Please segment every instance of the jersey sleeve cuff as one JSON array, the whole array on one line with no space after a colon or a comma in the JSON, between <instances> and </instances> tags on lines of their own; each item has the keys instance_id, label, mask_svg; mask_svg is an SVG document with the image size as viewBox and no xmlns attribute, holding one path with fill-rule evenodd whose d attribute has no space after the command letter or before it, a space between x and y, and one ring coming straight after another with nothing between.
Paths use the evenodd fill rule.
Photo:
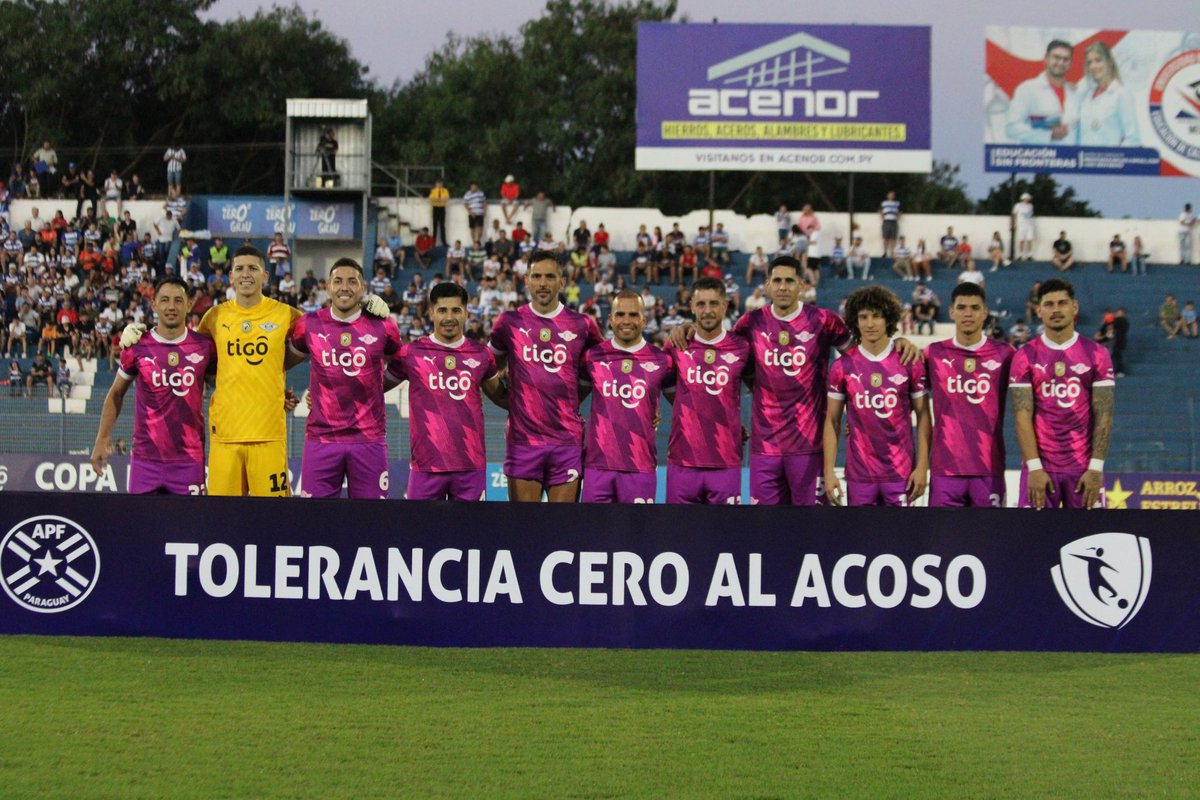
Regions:
<instances>
[{"instance_id":1,"label":"jersey sleeve cuff","mask_svg":"<svg viewBox=\"0 0 1200 800\"><path fill-rule=\"evenodd\" d=\"M845 399L845 395L841 393L832 392L828 392L827 395L828 398L838 400L840 401Z\"/></svg>"},{"instance_id":2,"label":"jersey sleeve cuff","mask_svg":"<svg viewBox=\"0 0 1200 800\"><path fill-rule=\"evenodd\" d=\"M122 378L127 381L133 380L134 376L128 373L124 369L120 368L117 370L117 374Z\"/></svg>"},{"instance_id":3,"label":"jersey sleeve cuff","mask_svg":"<svg viewBox=\"0 0 1200 800\"><path fill-rule=\"evenodd\" d=\"M1009 382L1009 388L1019 387L1030 388L1032 387L1032 383L1022 382Z\"/></svg>"},{"instance_id":4,"label":"jersey sleeve cuff","mask_svg":"<svg viewBox=\"0 0 1200 800\"><path fill-rule=\"evenodd\" d=\"M1105 380L1097 381L1092 384L1093 387L1098 387L1115 386L1115 381L1110 379Z\"/></svg>"}]
</instances>

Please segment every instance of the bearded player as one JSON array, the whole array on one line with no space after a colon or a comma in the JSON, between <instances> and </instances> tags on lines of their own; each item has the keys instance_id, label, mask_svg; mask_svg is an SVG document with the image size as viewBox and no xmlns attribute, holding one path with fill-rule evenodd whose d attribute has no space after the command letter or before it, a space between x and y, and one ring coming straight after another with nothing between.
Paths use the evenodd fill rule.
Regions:
<instances>
[{"instance_id":1,"label":"bearded player","mask_svg":"<svg viewBox=\"0 0 1200 800\"><path fill-rule=\"evenodd\" d=\"M531 300L528 304L498 316L489 341L499 369L507 368L509 375L509 415L506 430L507 451L503 470L508 478L510 501L539 502L544 491L549 502L577 502L582 471L583 421L579 414L579 372L583 352L601 341L598 325L589 317L567 308L559 301L563 283L560 264L553 253L542 250L532 256L526 281Z\"/></svg>"},{"instance_id":2,"label":"bearded player","mask_svg":"<svg viewBox=\"0 0 1200 800\"><path fill-rule=\"evenodd\" d=\"M395 321L364 315L361 303L367 287L361 267L354 259L342 258L334 263L328 275L331 306L306 314L296 322L290 341L289 367L306 359L311 359L310 389L311 409L307 421L301 476L301 496L319 498L338 498L344 481L350 499L386 499L388 495L388 457L383 385L386 363L401 347L401 337Z\"/></svg>"},{"instance_id":3,"label":"bearded player","mask_svg":"<svg viewBox=\"0 0 1200 800\"><path fill-rule=\"evenodd\" d=\"M1112 430L1115 383L1110 356L1104 347L1089 338L1079 336L1075 329L1078 307L1073 286L1065 280L1055 279L1043 282L1037 291L1037 312L1046 332L1019 349L1013 357L1009 384L1017 435L1024 463L1021 475L1020 506L1040 509L1045 507L1090 508L1104 506L1103 470Z\"/></svg>"},{"instance_id":4,"label":"bearded player","mask_svg":"<svg viewBox=\"0 0 1200 800\"><path fill-rule=\"evenodd\" d=\"M186 317L190 306L188 285L181 278L170 276L157 282L152 305L158 322L148 335L121 353L120 368L105 399L96 440L90 459L96 474L103 474L107 467L107 458L113 451L111 433L129 387L137 386L133 438L133 446L127 490L131 493L203 494L205 490L203 393L205 375L215 363L212 340L186 329Z\"/></svg>"},{"instance_id":5,"label":"bearded player","mask_svg":"<svg viewBox=\"0 0 1200 800\"><path fill-rule=\"evenodd\" d=\"M388 368L388 388L405 380L409 381L409 425L411 460L406 498L410 500L441 500L480 501L486 496L486 464L485 433L481 391L500 407L508 407L491 349L463 336L469 299L466 289L456 284L444 281L432 287L427 298L433 333L404 346Z\"/></svg>"},{"instance_id":6,"label":"bearded player","mask_svg":"<svg viewBox=\"0 0 1200 800\"><path fill-rule=\"evenodd\" d=\"M901 303L894 293L880 286L867 286L853 292L846 300L846 317L856 344L831 366L829 377L829 400L824 427L824 481L829 496L834 505L843 503L843 491L834 469L844 409L847 414L849 430L846 453L846 498L850 506L909 506L925 492L928 474L931 425L925 385L925 369L920 361L904 366L892 339L901 317ZM914 411L918 420L914 455L912 416Z\"/></svg>"},{"instance_id":7,"label":"bearded player","mask_svg":"<svg viewBox=\"0 0 1200 800\"><path fill-rule=\"evenodd\" d=\"M989 313L983 288L973 283L965 282L956 286L951 295L949 315L956 327L953 338L931 344L926 350L926 368L934 418L929 507L1003 507L1005 503L1005 461L1004 426L1005 394L1014 350L1010 344L983 336L983 327Z\"/></svg>"},{"instance_id":8,"label":"bearded player","mask_svg":"<svg viewBox=\"0 0 1200 800\"><path fill-rule=\"evenodd\" d=\"M666 499L667 503L713 504L737 504L741 502L743 435L741 411L742 383L752 380L754 363L750 345L744 338L725 332L723 325L729 303L724 282L714 278L701 278L692 285L691 308L695 321L694 336L682 350L669 343L665 349L672 357L675 373L675 385L663 393L673 405L667 462Z\"/></svg>"},{"instance_id":9,"label":"bearded player","mask_svg":"<svg viewBox=\"0 0 1200 800\"><path fill-rule=\"evenodd\" d=\"M614 337L591 348L584 353L581 368L581 383L593 392L587 431L583 503L653 503L657 492L657 451L655 425L662 389L675 381L671 356L643 340L646 319L641 297L636 291L625 289L615 295L610 315L610 327Z\"/></svg>"}]
</instances>

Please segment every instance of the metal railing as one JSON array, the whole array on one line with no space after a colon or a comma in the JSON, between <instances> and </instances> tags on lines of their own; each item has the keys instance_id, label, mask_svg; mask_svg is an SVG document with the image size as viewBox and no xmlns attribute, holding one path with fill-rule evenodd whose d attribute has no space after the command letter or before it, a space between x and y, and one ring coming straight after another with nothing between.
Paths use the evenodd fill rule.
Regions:
<instances>
[{"instance_id":1,"label":"metal railing","mask_svg":"<svg viewBox=\"0 0 1200 800\"><path fill-rule=\"evenodd\" d=\"M440 165L411 165L407 164L391 165L372 163L371 184L371 192L372 196L393 197L426 197L437 179L445 180L445 167Z\"/></svg>"}]
</instances>

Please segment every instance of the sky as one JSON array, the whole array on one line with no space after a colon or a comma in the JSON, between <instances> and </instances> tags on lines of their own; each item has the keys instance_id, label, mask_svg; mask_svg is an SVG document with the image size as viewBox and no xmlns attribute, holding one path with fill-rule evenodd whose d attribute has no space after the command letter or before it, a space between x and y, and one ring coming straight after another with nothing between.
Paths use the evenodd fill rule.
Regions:
<instances>
[{"instance_id":1,"label":"sky","mask_svg":"<svg viewBox=\"0 0 1200 800\"><path fill-rule=\"evenodd\" d=\"M1195 0L1055 0L940 0L921 4L892 0L844 0L838 3L804 4L766 0L678 0L679 14L695 22L830 24L899 24L932 26L932 146L934 159L959 164L970 196L978 199L1008 176L983 172L984 27L988 25L1165 30L1196 29ZM412 78L452 31L460 36L516 34L523 23L541 15L545 0L440 0L420 3L389 0L297 0L298 5L327 29L347 40L355 57L367 65L371 76L385 86ZM1107 217L1176 218L1186 201L1200 207L1200 179L1119 177L1058 178ZM231 19L271 5L260 0L218 0L206 15L217 20Z\"/></svg>"}]
</instances>

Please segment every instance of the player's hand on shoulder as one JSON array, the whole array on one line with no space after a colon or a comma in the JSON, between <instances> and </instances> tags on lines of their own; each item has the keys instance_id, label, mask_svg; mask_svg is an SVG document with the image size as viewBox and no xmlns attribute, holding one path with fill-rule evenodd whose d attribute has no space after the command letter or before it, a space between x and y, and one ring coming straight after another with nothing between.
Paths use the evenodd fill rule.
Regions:
<instances>
[{"instance_id":1,"label":"player's hand on shoulder","mask_svg":"<svg viewBox=\"0 0 1200 800\"><path fill-rule=\"evenodd\" d=\"M895 346L900 356L901 364L907 366L923 358L921 349L909 340L903 337L897 337L894 341Z\"/></svg>"},{"instance_id":2,"label":"player's hand on shoulder","mask_svg":"<svg viewBox=\"0 0 1200 800\"><path fill-rule=\"evenodd\" d=\"M128 325L122 330L119 343L122 350L132 346L138 342L146 332L147 328L145 324L136 322Z\"/></svg>"},{"instance_id":3,"label":"player's hand on shoulder","mask_svg":"<svg viewBox=\"0 0 1200 800\"><path fill-rule=\"evenodd\" d=\"M669 335L669 342L677 349L685 351L694 335L694 325L688 321L672 329Z\"/></svg>"},{"instance_id":4,"label":"player's hand on shoulder","mask_svg":"<svg viewBox=\"0 0 1200 800\"><path fill-rule=\"evenodd\" d=\"M384 319L389 316L390 311L385 301L379 296L373 293L363 296L362 305L365 312L370 315L377 318Z\"/></svg>"}]
</instances>

